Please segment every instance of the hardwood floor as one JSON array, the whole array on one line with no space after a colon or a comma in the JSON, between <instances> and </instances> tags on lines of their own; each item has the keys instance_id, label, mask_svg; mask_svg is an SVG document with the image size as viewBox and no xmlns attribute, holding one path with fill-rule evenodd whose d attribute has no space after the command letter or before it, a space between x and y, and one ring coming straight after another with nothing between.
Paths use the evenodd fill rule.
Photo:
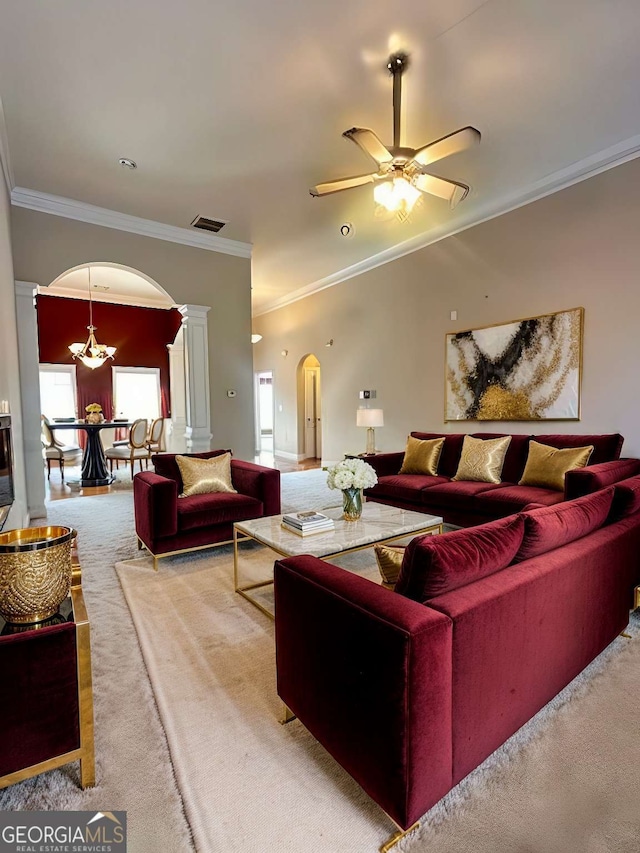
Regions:
<instances>
[{"instance_id":1,"label":"hardwood floor","mask_svg":"<svg viewBox=\"0 0 640 853\"><path fill-rule=\"evenodd\" d=\"M60 473L56 463L52 461L51 472L51 479L47 481L45 473L45 500L50 501L82 497L87 497L110 493L114 491L111 486L106 486L91 488L70 488L61 480ZM269 453L262 453L254 458L256 464L279 469L282 473L286 473L321 468L321 459L308 459L298 462L287 460ZM121 485L118 490L123 490Z\"/></svg>"}]
</instances>

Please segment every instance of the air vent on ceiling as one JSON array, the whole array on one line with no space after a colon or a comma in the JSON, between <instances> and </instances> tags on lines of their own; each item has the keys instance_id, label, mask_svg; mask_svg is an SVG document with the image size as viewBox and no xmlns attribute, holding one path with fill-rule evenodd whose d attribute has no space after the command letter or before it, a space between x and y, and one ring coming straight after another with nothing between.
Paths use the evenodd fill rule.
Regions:
<instances>
[{"instance_id":1,"label":"air vent on ceiling","mask_svg":"<svg viewBox=\"0 0 640 853\"><path fill-rule=\"evenodd\" d=\"M207 218L203 216L198 216L192 221L191 225L196 228L216 233L222 229L226 223L225 221L215 220Z\"/></svg>"}]
</instances>

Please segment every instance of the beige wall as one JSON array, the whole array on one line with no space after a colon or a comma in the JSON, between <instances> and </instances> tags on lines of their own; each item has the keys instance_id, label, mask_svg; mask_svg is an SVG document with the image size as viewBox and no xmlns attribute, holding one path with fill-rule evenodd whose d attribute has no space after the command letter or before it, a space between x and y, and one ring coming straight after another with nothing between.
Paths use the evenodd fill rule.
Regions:
<instances>
[{"instance_id":1,"label":"beige wall","mask_svg":"<svg viewBox=\"0 0 640 853\"><path fill-rule=\"evenodd\" d=\"M9 401L12 418L12 429L14 456L14 476L15 502L4 529L23 526L27 521L27 503L25 477L18 357L15 304L15 290L11 243L9 198L0 168L0 399Z\"/></svg>"},{"instance_id":2,"label":"beige wall","mask_svg":"<svg viewBox=\"0 0 640 853\"><path fill-rule=\"evenodd\" d=\"M48 285L65 270L83 263L102 261L120 263L147 274L166 290L177 304L189 303L210 306L208 322L211 398L212 447L231 447L238 458L253 459L253 402L250 301L251 274L250 260L181 245L15 207L12 211L12 244L16 279ZM238 395L232 399L226 396L226 389L235 389Z\"/></svg>"},{"instance_id":3,"label":"beige wall","mask_svg":"<svg viewBox=\"0 0 640 853\"><path fill-rule=\"evenodd\" d=\"M377 445L382 450L402 449L410 429L462 431L565 432L620 432L626 437L623 454L640 456L640 407L637 376L640 365L640 207L637 192L640 181L640 163L637 159L541 200L254 320L254 330L264 337L254 348L255 369L274 369L274 395L276 403L275 449L291 453L300 453L296 416L296 368L307 353L313 352L322 363L323 459L336 461L345 451L364 450L365 431L354 426L359 389L376 389L378 397L371 405L384 409L386 427L376 430ZM444 333L577 307L585 307L581 422L471 423L444 424ZM449 319L451 309L458 312L457 322ZM333 337L333 348L324 346Z\"/></svg>"}]
</instances>

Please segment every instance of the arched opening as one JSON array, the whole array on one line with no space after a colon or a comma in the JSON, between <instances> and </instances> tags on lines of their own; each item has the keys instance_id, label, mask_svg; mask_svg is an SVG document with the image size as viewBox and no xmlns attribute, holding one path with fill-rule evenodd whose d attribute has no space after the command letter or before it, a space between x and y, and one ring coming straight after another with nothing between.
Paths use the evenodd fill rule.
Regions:
<instances>
[{"instance_id":1,"label":"arched opening","mask_svg":"<svg viewBox=\"0 0 640 853\"><path fill-rule=\"evenodd\" d=\"M304 459L322 459L322 415L321 392L321 368L319 360L313 353L309 353L300 360L297 373L298 425L298 433L299 455Z\"/></svg>"},{"instance_id":2,"label":"arched opening","mask_svg":"<svg viewBox=\"0 0 640 853\"><path fill-rule=\"evenodd\" d=\"M162 419L163 433L159 449L165 449L171 424L173 392L170 380L185 386L184 363L176 368L176 359L170 360L170 348L181 333L183 317L169 293L142 271L109 262L89 262L68 269L47 286L39 286L36 302L41 412L56 425L75 418L78 422L85 419L88 405L99 404L104 419L114 425L100 430L100 441L104 452L120 441L128 444L129 430L126 426L118 427L116 421L126 424L141 418L146 420L150 429L153 422ZM98 343L115 348L114 357L92 369L79 358L74 358L69 345L86 341L89 321L89 293L92 305L92 322ZM49 480L53 494L78 478L81 486L86 489L88 478L74 470L63 480L61 471ZM54 437L67 443L78 444L82 451L88 445L86 432L79 428L76 434L54 427ZM183 386L176 396L184 401ZM181 449L185 450L183 426Z\"/></svg>"}]
</instances>

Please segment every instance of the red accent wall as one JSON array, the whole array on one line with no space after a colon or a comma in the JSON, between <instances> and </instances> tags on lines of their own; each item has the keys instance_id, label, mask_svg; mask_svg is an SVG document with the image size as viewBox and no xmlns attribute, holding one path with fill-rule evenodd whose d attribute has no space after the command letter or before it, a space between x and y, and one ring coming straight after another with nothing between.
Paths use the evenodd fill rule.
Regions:
<instances>
[{"instance_id":1,"label":"red accent wall","mask_svg":"<svg viewBox=\"0 0 640 853\"><path fill-rule=\"evenodd\" d=\"M182 316L177 309L154 309L98 302L93 302L93 321L96 328L96 338L99 343L117 347L113 361L92 371L79 361L74 361L68 348L69 344L78 341L84 343L88 337L89 311L88 301L41 295L36 300L38 322L39 358L41 363L76 364L79 417L84 417L84 407L92 402L101 403L106 419L113 417L113 394L111 366L142 367L160 368L162 416L170 417L169 357L166 346L173 342L181 324Z\"/></svg>"}]
</instances>

